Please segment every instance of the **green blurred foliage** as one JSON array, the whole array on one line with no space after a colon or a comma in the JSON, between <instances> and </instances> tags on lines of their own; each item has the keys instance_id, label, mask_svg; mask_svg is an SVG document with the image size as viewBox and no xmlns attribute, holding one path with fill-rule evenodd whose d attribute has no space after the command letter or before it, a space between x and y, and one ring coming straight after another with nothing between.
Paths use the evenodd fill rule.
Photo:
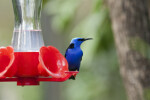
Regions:
<instances>
[{"instance_id":1,"label":"green blurred foliage","mask_svg":"<svg viewBox=\"0 0 150 100\"><path fill-rule=\"evenodd\" d=\"M119 65L117 60L117 56L114 44L113 34L112 32L108 9L102 0L50 0L50 1L46 3L44 9L48 14L52 16L52 22L51 22L53 29L54 30L58 33L60 33L67 36L66 38L69 42L72 38L77 37L91 37L95 40L89 41L83 44L82 47L84 54L82 62L81 67L80 73L77 76L77 77L76 81L69 81L64 83L63 86L62 93L62 97L66 100L126 100L126 96L122 80L121 79L119 72Z\"/></svg>"},{"instance_id":2,"label":"green blurred foliage","mask_svg":"<svg viewBox=\"0 0 150 100\"><path fill-rule=\"evenodd\" d=\"M1 0L0 3L0 38L1 42L0 40L0 46L6 46L10 45L12 35L13 25L13 20L12 22L13 17L11 16L13 16L13 12L11 12L12 10L11 2L9 2L5 0ZM7 3L8 6L6 6Z\"/></svg>"}]
</instances>

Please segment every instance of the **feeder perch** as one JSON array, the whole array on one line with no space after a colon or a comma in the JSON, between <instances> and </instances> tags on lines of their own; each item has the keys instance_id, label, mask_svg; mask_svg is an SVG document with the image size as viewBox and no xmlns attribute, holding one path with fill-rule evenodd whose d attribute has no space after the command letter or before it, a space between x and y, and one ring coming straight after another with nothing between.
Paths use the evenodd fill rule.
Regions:
<instances>
[{"instance_id":1,"label":"feeder perch","mask_svg":"<svg viewBox=\"0 0 150 100\"><path fill-rule=\"evenodd\" d=\"M5 47L1 47L0 50L0 82L17 82L18 87L19 86L32 85L39 85L40 81L47 82L62 82L67 80L73 75L75 75L79 72L75 71L69 71L68 68L68 63L64 56L54 47L52 46L44 46L44 43L42 35L40 20L41 16L42 0L12 0L14 10L15 20L15 24L12 41L12 46Z\"/></svg>"}]
</instances>

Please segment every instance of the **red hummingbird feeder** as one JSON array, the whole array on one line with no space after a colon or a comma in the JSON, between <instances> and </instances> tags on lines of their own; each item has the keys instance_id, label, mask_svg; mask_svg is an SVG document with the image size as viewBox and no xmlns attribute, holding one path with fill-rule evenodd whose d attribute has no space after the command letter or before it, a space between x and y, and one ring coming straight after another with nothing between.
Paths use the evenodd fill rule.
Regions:
<instances>
[{"instance_id":1,"label":"red hummingbird feeder","mask_svg":"<svg viewBox=\"0 0 150 100\"><path fill-rule=\"evenodd\" d=\"M68 63L64 56L59 52L59 50L52 46L44 46L44 43L42 35L40 20L41 16L42 0L12 0L14 10L15 20L15 25L14 29L12 42L12 46L5 47L1 47L0 50L0 82L17 82L18 87L19 86L32 85L39 85L40 81L47 82L62 82L67 80L73 75L75 75L79 72L75 71L69 71L68 68Z\"/></svg>"}]
</instances>

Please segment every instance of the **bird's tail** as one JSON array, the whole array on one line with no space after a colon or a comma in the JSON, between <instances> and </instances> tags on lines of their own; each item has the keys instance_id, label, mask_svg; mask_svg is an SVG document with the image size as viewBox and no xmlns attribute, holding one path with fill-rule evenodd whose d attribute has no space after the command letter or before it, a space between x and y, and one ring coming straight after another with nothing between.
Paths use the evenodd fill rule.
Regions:
<instances>
[{"instance_id":1,"label":"bird's tail","mask_svg":"<svg viewBox=\"0 0 150 100\"><path fill-rule=\"evenodd\" d=\"M75 76L72 75L69 79L75 80Z\"/></svg>"}]
</instances>

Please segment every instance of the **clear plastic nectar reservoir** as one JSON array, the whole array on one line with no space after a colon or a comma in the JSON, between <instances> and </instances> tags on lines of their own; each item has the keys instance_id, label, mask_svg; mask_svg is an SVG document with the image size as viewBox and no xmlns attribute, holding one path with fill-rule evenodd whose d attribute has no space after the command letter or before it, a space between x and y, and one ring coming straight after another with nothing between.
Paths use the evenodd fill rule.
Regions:
<instances>
[{"instance_id":1,"label":"clear plastic nectar reservoir","mask_svg":"<svg viewBox=\"0 0 150 100\"><path fill-rule=\"evenodd\" d=\"M41 16L42 0L12 0L14 10L15 20L15 25L13 34L12 45L14 49L15 52L38 52L41 46L44 46L44 43L42 35L40 20Z\"/></svg>"}]
</instances>

